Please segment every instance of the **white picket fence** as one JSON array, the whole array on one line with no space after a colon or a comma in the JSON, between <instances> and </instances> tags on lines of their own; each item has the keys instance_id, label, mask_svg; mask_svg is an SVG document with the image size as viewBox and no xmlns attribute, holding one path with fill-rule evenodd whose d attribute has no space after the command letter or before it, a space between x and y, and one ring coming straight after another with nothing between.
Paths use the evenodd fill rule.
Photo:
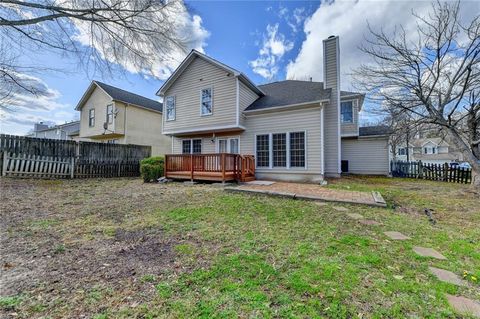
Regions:
<instances>
[{"instance_id":1,"label":"white picket fence","mask_svg":"<svg viewBox=\"0 0 480 319\"><path fill-rule=\"evenodd\" d=\"M63 158L57 157L22 154L12 154L7 152L3 152L3 159L2 176L23 177L54 178L74 178L75 165L74 158Z\"/></svg>"}]
</instances>

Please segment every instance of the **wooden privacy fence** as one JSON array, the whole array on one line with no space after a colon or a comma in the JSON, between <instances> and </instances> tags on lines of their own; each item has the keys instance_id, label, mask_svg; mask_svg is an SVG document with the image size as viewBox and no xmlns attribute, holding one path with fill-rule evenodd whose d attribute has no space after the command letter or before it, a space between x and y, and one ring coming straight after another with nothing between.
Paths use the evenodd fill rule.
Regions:
<instances>
[{"instance_id":1,"label":"wooden privacy fence","mask_svg":"<svg viewBox=\"0 0 480 319\"><path fill-rule=\"evenodd\" d=\"M413 162L401 161L391 161L391 172L393 177L399 177L423 179L430 180L447 182L464 183L469 184L472 180L472 170L467 168L451 167L448 163L440 164L433 164L423 163L420 161Z\"/></svg>"},{"instance_id":2,"label":"wooden privacy fence","mask_svg":"<svg viewBox=\"0 0 480 319\"><path fill-rule=\"evenodd\" d=\"M151 146L129 145L113 144L45 139L8 135L1 134L0 139L0 168L2 176L27 177L50 178L77 178L100 177L116 177L139 176L140 172L139 168L141 159L151 156Z\"/></svg>"}]
</instances>

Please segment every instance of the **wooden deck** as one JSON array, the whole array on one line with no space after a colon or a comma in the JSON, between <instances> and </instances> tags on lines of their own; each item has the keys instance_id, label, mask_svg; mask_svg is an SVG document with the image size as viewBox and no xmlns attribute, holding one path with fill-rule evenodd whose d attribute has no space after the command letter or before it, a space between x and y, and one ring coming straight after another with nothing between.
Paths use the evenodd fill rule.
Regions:
<instances>
[{"instance_id":1,"label":"wooden deck","mask_svg":"<svg viewBox=\"0 0 480 319\"><path fill-rule=\"evenodd\" d=\"M216 181L224 182L231 181L236 181L243 182L255 180L255 161L253 155L246 155L223 153L216 153L214 154L192 154L170 155L165 155L165 177L173 179L193 180Z\"/></svg>"}]
</instances>

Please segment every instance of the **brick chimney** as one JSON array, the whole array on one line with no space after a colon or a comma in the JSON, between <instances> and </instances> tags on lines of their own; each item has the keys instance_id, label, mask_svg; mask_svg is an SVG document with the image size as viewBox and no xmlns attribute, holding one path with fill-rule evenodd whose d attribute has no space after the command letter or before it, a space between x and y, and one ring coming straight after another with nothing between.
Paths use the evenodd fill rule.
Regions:
<instances>
[{"instance_id":1,"label":"brick chimney","mask_svg":"<svg viewBox=\"0 0 480 319\"><path fill-rule=\"evenodd\" d=\"M324 135L325 139L324 144L324 165L325 175L335 177L339 176L341 172L341 153L340 120L340 67L339 36L331 36L323 41L323 57L324 89L331 89L330 105L326 106L324 112Z\"/></svg>"}]
</instances>

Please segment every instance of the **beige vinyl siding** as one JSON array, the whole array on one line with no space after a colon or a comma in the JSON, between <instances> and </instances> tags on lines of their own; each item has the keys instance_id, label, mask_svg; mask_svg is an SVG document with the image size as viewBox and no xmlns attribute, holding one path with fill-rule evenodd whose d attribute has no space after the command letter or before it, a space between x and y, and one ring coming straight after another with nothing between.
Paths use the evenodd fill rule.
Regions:
<instances>
[{"instance_id":1,"label":"beige vinyl siding","mask_svg":"<svg viewBox=\"0 0 480 319\"><path fill-rule=\"evenodd\" d=\"M243 111L256 100L260 97L240 81L239 82L239 97L240 119L240 125L244 125L245 123L245 116L243 115Z\"/></svg>"},{"instance_id":2,"label":"beige vinyl siding","mask_svg":"<svg viewBox=\"0 0 480 319\"><path fill-rule=\"evenodd\" d=\"M389 161L388 138L361 138L357 139L342 139L342 160L349 160L349 173L356 174L385 175L389 175Z\"/></svg>"},{"instance_id":3,"label":"beige vinyl siding","mask_svg":"<svg viewBox=\"0 0 480 319\"><path fill-rule=\"evenodd\" d=\"M167 132L208 128L219 126L236 125L236 96L237 92L236 85L236 79L233 75L205 60L197 57L191 63L176 80L166 92L164 96L175 96L176 108L176 115L175 120L171 121L164 120L164 131ZM213 100L213 115L200 116L200 105L201 89L212 88Z\"/></svg>"},{"instance_id":4,"label":"beige vinyl siding","mask_svg":"<svg viewBox=\"0 0 480 319\"><path fill-rule=\"evenodd\" d=\"M331 88L331 98L330 103L325 108L324 114L325 158L325 175L334 176L338 176L340 168L339 165L339 149L340 145L339 126L339 109L340 105L339 100L339 92L340 78L338 72L338 58L337 54L338 38L333 38L331 39L324 40L324 69L325 79L324 77L325 88Z\"/></svg>"},{"instance_id":5,"label":"beige vinyl siding","mask_svg":"<svg viewBox=\"0 0 480 319\"><path fill-rule=\"evenodd\" d=\"M240 145L240 150L242 154L248 154L255 155L255 141L256 135L274 133L280 133L306 131L306 168L256 168L256 174L257 178L262 178L297 181L319 181L323 179L322 171L322 151L321 147L322 143L321 138L322 129L321 124L321 111L320 106L312 105L312 107L299 110L280 111L254 115L248 115L245 121L247 129L241 136Z\"/></svg>"},{"instance_id":6,"label":"beige vinyl siding","mask_svg":"<svg viewBox=\"0 0 480 319\"><path fill-rule=\"evenodd\" d=\"M106 113L107 105L114 103L109 96L101 89L95 86L95 88L80 110L80 127L79 138L100 135L104 134L104 128L103 126L106 121ZM114 118L114 122L108 126L109 130L119 134L124 134L124 129L123 125L124 119L124 109L120 106L118 106L118 115ZM89 127L89 110L93 108L95 109L95 123L93 127ZM116 108L118 103L115 103Z\"/></svg>"},{"instance_id":7,"label":"beige vinyl siding","mask_svg":"<svg viewBox=\"0 0 480 319\"><path fill-rule=\"evenodd\" d=\"M358 127L359 113L358 115L359 110L358 103L359 103L358 99L342 99L341 102L353 101L352 102L353 122L351 123L342 123L341 121L341 135L344 136L351 136L353 135L358 136Z\"/></svg>"},{"instance_id":8,"label":"beige vinyl siding","mask_svg":"<svg viewBox=\"0 0 480 319\"><path fill-rule=\"evenodd\" d=\"M171 138L161 134L162 130L162 115L161 113L145 109L130 105L128 106L123 105L123 109L126 109L125 134L125 138L124 143L129 144L146 145L152 147L152 156L155 156L167 154L171 152Z\"/></svg>"}]
</instances>

